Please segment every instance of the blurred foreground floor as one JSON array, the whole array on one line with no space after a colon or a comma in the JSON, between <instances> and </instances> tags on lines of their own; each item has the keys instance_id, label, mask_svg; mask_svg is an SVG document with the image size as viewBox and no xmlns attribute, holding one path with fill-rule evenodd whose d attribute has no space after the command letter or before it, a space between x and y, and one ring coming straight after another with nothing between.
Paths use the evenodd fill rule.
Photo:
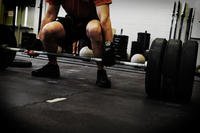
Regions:
<instances>
[{"instance_id":1,"label":"blurred foreground floor","mask_svg":"<svg viewBox=\"0 0 200 133\"><path fill-rule=\"evenodd\" d=\"M195 80L194 85L193 95L190 103L184 105L168 103L149 99L146 96L144 86L145 72L137 72L123 71L110 68L107 68L107 72L112 81L112 89L104 89L100 88L95 85L96 77L96 66L90 62L88 66L81 62L77 63L63 63L59 62L61 74L61 78L57 79L41 78L31 76L31 71L41 67L46 64L47 60L34 59L18 56L15 58L29 60L32 62L33 66L29 68L22 68L10 67L6 70L0 73L0 87L1 113L2 131L4 128L6 133L11 130L15 132L38 133L113 133L162 133L166 132L171 133L184 131L189 132L196 130L200 131L200 118L200 83L199 79ZM50 103L46 101L57 98L64 98L64 100L62 101Z\"/></svg>"}]
</instances>

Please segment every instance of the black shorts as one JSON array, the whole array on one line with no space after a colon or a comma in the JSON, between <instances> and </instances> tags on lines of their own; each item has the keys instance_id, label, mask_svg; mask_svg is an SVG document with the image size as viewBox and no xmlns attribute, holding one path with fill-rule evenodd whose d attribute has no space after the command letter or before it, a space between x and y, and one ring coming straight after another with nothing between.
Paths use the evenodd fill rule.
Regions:
<instances>
[{"instance_id":1,"label":"black shorts","mask_svg":"<svg viewBox=\"0 0 200 133\"><path fill-rule=\"evenodd\" d=\"M89 21L91 21L93 19L99 19L96 17L90 18L78 19L74 17L71 15L67 15L63 18L60 18L60 17L56 20L59 22L63 25L66 35L64 39L61 44L61 46L65 51L70 52L71 52L72 47L72 43L76 41L80 41L85 43L82 45L89 46L87 47L91 48L91 43L89 38L87 37L86 32L86 27Z\"/></svg>"}]
</instances>

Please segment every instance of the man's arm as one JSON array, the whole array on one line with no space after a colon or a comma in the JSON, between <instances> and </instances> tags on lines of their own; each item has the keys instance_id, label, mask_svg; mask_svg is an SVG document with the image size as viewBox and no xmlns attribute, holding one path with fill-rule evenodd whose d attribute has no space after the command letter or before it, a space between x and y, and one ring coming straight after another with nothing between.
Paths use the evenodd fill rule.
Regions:
<instances>
[{"instance_id":1,"label":"man's arm","mask_svg":"<svg viewBox=\"0 0 200 133\"><path fill-rule=\"evenodd\" d=\"M32 47L31 45L30 50L27 50L26 53L32 57L35 57L39 55L39 54L34 53L33 50L43 50L43 45L41 40L40 40L42 35L41 32L41 31L46 24L53 21L57 18L57 16L59 9L60 5L58 4L56 4L50 3L48 7L47 11L42 21L39 33L36 38L32 44Z\"/></svg>"},{"instance_id":2,"label":"man's arm","mask_svg":"<svg viewBox=\"0 0 200 133\"><path fill-rule=\"evenodd\" d=\"M105 5L97 6L96 8L98 17L99 17L102 28L105 41L109 41L112 42L113 37L112 33L112 29L110 17L110 11L109 4L107 4Z\"/></svg>"}]
</instances>

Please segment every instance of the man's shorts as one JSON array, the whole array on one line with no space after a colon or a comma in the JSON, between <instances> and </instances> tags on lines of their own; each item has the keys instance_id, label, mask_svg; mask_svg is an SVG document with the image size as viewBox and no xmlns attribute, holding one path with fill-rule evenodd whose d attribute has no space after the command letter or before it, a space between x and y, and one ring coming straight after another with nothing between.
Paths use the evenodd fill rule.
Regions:
<instances>
[{"instance_id":1,"label":"man's shorts","mask_svg":"<svg viewBox=\"0 0 200 133\"><path fill-rule=\"evenodd\" d=\"M89 47L90 49L91 47L91 43L89 38L87 37L86 32L86 27L89 21L91 21L93 19L97 19L97 17L95 18L90 18L78 19L71 15L67 15L63 18L58 18L57 21L59 22L63 25L66 35L64 39L61 44L60 44L63 49L67 52L71 52L72 50L72 44L73 42L82 40L81 43L84 39L84 45Z\"/></svg>"}]
</instances>

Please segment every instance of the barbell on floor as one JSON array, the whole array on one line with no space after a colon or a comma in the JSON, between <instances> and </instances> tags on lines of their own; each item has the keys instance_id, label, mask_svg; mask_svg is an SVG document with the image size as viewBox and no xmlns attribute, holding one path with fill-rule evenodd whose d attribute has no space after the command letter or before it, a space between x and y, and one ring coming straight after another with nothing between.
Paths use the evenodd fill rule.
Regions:
<instances>
[{"instance_id":1,"label":"barbell on floor","mask_svg":"<svg viewBox=\"0 0 200 133\"><path fill-rule=\"evenodd\" d=\"M146 73L145 76L145 91L149 97L154 98L161 100L176 102L186 102L190 101L192 94L193 84L196 64L198 45L197 41L188 41L183 44L180 40L171 40L167 41L166 39L160 38L156 38L152 43L149 50L148 55L148 62L144 64L135 63L122 61L117 61L116 63L130 66L139 67L145 68ZM16 39L13 32L8 28L3 28L5 29L0 28L1 37L0 42L0 69L3 69L7 67L11 64L15 57L16 52L23 52L27 50L16 47ZM93 58L74 56L70 54L64 53L58 54L41 51L33 51L36 53L46 55L55 55L55 56L79 59L87 61L103 61L99 58Z\"/></svg>"},{"instance_id":2,"label":"barbell on floor","mask_svg":"<svg viewBox=\"0 0 200 133\"><path fill-rule=\"evenodd\" d=\"M40 51L32 50L33 53L41 55L52 55L58 57L63 57L77 59L85 61L86 61L90 62L88 61L102 62L102 59L100 58L89 57L79 56L75 56L71 54L65 53L53 53L42 51ZM139 63L129 62L116 60L116 64L131 66L136 67L146 68L147 64L148 63L141 64L143 63ZM21 52L26 53L27 49L20 48L8 47L8 44L4 44L0 46L1 49L3 49L16 52Z\"/></svg>"}]
</instances>

